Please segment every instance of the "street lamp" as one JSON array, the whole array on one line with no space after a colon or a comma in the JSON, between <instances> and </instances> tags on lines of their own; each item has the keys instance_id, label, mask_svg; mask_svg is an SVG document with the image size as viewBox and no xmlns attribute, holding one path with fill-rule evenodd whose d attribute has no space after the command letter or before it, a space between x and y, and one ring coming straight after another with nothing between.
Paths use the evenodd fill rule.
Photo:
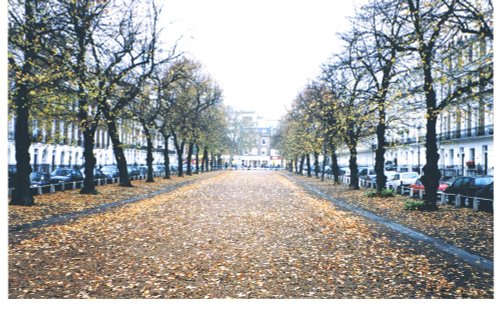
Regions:
<instances>
[{"instance_id":1,"label":"street lamp","mask_svg":"<svg viewBox=\"0 0 500 309\"><path fill-rule=\"evenodd\" d=\"M417 140L416 138L417 144L417 164L419 176L421 174L420 163L420 131L422 128L421 124L418 124L417 127L418 132L417 133Z\"/></svg>"},{"instance_id":2,"label":"street lamp","mask_svg":"<svg viewBox=\"0 0 500 309\"><path fill-rule=\"evenodd\" d=\"M374 156L375 158L375 153L377 146L374 141L371 145L372 154L371 158L372 156L372 165L373 167L375 165L374 160L375 160Z\"/></svg>"}]
</instances>

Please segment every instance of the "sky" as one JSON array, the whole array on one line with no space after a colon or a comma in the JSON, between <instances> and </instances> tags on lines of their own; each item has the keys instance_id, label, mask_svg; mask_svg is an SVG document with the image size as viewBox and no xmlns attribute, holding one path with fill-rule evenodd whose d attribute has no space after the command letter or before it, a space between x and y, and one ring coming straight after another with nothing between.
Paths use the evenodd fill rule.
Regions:
<instances>
[{"instance_id":1,"label":"sky","mask_svg":"<svg viewBox=\"0 0 500 309\"><path fill-rule=\"evenodd\" d=\"M278 119L282 116L303 87L320 73L319 67L334 53L340 51L341 43L337 37L337 33L348 29L349 23L347 17L354 15L354 7L362 0L346 0L342 1L324 0L290 1L276 0L204 0L165 0L163 9L165 16L163 20L165 35L172 41L182 35L178 48L203 64L206 71L218 82L224 93L224 104L246 111L254 111L259 115L269 119Z\"/></svg>"}]
</instances>

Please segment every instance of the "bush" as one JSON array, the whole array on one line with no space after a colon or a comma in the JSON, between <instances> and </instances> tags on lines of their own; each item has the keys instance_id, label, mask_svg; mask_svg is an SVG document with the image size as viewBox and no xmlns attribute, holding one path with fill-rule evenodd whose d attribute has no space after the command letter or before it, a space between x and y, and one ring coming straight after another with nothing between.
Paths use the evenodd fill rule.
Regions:
<instances>
[{"instance_id":1,"label":"bush","mask_svg":"<svg viewBox=\"0 0 500 309\"><path fill-rule=\"evenodd\" d=\"M415 200L411 200L406 202L405 201L404 208L406 210L422 210L424 206L424 202L422 201Z\"/></svg>"},{"instance_id":2,"label":"bush","mask_svg":"<svg viewBox=\"0 0 500 309\"><path fill-rule=\"evenodd\" d=\"M393 190L391 189L383 189L381 192L381 197L387 198L388 197L394 197L395 194Z\"/></svg>"},{"instance_id":3,"label":"bush","mask_svg":"<svg viewBox=\"0 0 500 309\"><path fill-rule=\"evenodd\" d=\"M368 191L365 194L366 197L371 198L376 197L377 195L376 191L372 190Z\"/></svg>"},{"instance_id":4,"label":"bush","mask_svg":"<svg viewBox=\"0 0 500 309\"><path fill-rule=\"evenodd\" d=\"M385 189L383 190L382 190L380 195L378 195L376 191L374 190L372 190L365 192L365 196L369 198L377 197L378 196L385 198L389 197L393 197L395 193L394 192L393 190L389 189Z\"/></svg>"}]
</instances>

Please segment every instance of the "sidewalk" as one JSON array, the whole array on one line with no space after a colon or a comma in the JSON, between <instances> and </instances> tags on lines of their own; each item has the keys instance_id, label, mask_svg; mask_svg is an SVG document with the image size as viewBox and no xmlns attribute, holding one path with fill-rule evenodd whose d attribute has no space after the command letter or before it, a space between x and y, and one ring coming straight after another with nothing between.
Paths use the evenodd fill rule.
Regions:
<instances>
[{"instance_id":1,"label":"sidewalk","mask_svg":"<svg viewBox=\"0 0 500 309\"><path fill-rule=\"evenodd\" d=\"M378 197L370 198L365 195L369 189L351 190L345 185L334 185L332 179L323 181L314 177L301 176L284 171L283 174L313 186L323 193L360 209L368 211L376 215L400 224L432 237L437 238L471 253L479 255L489 260L493 260L494 236L493 224L494 214L485 212L476 212L469 208L455 208L449 205L439 205L439 211L433 212L409 211L403 209L404 202L411 198L405 196L397 195L390 198L382 198Z\"/></svg>"},{"instance_id":2,"label":"sidewalk","mask_svg":"<svg viewBox=\"0 0 500 309\"><path fill-rule=\"evenodd\" d=\"M9 230L17 227L29 225L42 220L81 212L98 207L105 204L114 203L134 198L141 198L169 187L174 186L194 180L200 180L220 174L221 172L215 171L201 174L194 174L191 176L178 177L172 174L171 179L164 179L160 177L156 177L152 183L148 183L143 180L132 180L133 187L121 187L116 184L111 184L95 187L100 194L94 195L87 195L79 194L79 189L60 191L35 196L35 206L29 206L8 205L9 209Z\"/></svg>"}]
</instances>

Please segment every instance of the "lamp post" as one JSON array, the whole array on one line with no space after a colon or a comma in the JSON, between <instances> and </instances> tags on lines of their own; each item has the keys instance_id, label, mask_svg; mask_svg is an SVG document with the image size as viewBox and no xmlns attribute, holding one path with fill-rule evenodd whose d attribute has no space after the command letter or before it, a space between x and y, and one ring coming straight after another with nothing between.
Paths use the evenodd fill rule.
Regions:
<instances>
[{"instance_id":1,"label":"lamp post","mask_svg":"<svg viewBox=\"0 0 500 309\"><path fill-rule=\"evenodd\" d=\"M372 160L372 166L376 165L375 164L374 161L375 153L377 146L374 141L371 145L372 155L371 154Z\"/></svg>"},{"instance_id":2,"label":"lamp post","mask_svg":"<svg viewBox=\"0 0 500 309\"><path fill-rule=\"evenodd\" d=\"M422 127L420 123L417 127L417 137L416 142L417 140L417 166L419 175L421 174L420 163L420 131Z\"/></svg>"}]
</instances>

